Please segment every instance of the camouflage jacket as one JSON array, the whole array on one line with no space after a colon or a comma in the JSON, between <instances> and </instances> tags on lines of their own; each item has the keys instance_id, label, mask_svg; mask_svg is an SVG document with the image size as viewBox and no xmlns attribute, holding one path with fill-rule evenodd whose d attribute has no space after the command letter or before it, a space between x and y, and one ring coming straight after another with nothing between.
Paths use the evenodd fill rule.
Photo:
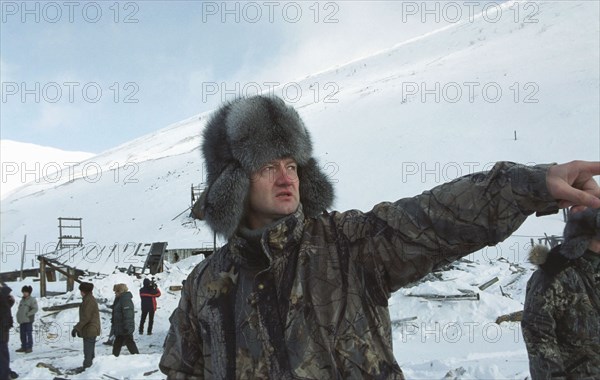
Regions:
<instances>
[{"instance_id":1,"label":"camouflage jacket","mask_svg":"<svg viewBox=\"0 0 600 380\"><path fill-rule=\"evenodd\" d=\"M600 255L588 251L584 256L574 260L567 260L558 254L559 245L551 251L546 262L534 273L528 283L522 324L522 328L528 352L532 379L600 379Z\"/></svg>"},{"instance_id":2,"label":"camouflage jacket","mask_svg":"<svg viewBox=\"0 0 600 380\"><path fill-rule=\"evenodd\" d=\"M505 239L533 212L556 210L556 203L548 193L545 182L547 166L527 167L510 163L499 163L491 171L462 177L412 198L378 204L369 212L351 211L326 213L316 218L305 218L300 207L296 213L282 219L264 231L258 247L264 261L246 253L256 249L246 240L236 235L221 249L196 267L186 280L179 305L170 317L171 327L166 339L160 369L172 379L404 379L403 374L393 355L388 299L393 291L424 276L435 267Z\"/></svg>"}]
</instances>

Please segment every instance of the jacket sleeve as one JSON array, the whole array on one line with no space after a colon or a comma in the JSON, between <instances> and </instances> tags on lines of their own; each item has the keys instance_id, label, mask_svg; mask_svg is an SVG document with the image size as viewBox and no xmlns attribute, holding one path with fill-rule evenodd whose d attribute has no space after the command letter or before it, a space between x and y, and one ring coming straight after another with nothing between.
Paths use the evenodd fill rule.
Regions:
<instances>
[{"instance_id":1,"label":"jacket sleeve","mask_svg":"<svg viewBox=\"0 0 600 380\"><path fill-rule=\"evenodd\" d=\"M556 289L549 286L544 289L541 278L543 275L539 269L528 282L523 317L521 324L523 335L528 353L530 372L533 380L540 379L566 379L565 370L555 332L557 327L555 316L558 307Z\"/></svg>"},{"instance_id":2,"label":"jacket sleeve","mask_svg":"<svg viewBox=\"0 0 600 380\"><path fill-rule=\"evenodd\" d=\"M421 278L438 266L444 265L489 245L494 245L504 240L523 223L532 212L549 213L557 211L557 203L549 194L546 184L547 165L529 167L508 162L499 162L490 171L471 174L436 187L415 197L402 199L393 203L385 202L378 204L369 212L349 211L335 216L338 227L338 236L342 236L350 250L352 257L367 275L374 277L377 284L371 291L378 287L376 296L389 298L390 294L405 285Z\"/></svg>"},{"instance_id":3,"label":"jacket sleeve","mask_svg":"<svg viewBox=\"0 0 600 380\"><path fill-rule=\"evenodd\" d=\"M143 299L144 297L151 298L157 298L161 296L161 293L159 289L157 288L158 289L145 291L140 290L140 298Z\"/></svg>"},{"instance_id":4,"label":"jacket sleeve","mask_svg":"<svg viewBox=\"0 0 600 380\"><path fill-rule=\"evenodd\" d=\"M12 315L10 310L11 304L10 306L8 295L0 295L0 330L8 330L13 326L13 322Z\"/></svg>"},{"instance_id":5,"label":"jacket sleeve","mask_svg":"<svg viewBox=\"0 0 600 380\"><path fill-rule=\"evenodd\" d=\"M200 327L198 322L195 298L198 280L206 262L203 262L192 271L185 282L178 307L174 310L170 318L171 325L164 343L164 350L159 365L160 370L167 375L167 379L171 380L176 379L204 379L204 358L202 349L203 345L201 338Z\"/></svg>"},{"instance_id":6,"label":"jacket sleeve","mask_svg":"<svg viewBox=\"0 0 600 380\"><path fill-rule=\"evenodd\" d=\"M123 305L123 321L125 333L127 335L132 334L135 330L135 311L133 301L129 298Z\"/></svg>"},{"instance_id":7,"label":"jacket sleeve","mask_svg":"<svg viewBox=\"0 0 600 380\"><path fill-rule=\"evenodd\" d=\"M28 311L27 316L29 317L33 317L38 311L38 306L37 301L35 298L31 297L31 301L29 313Z\"/></svg>"},{"instance_id":8,"label":"jacket sleeve","mask_svg":"<svg viewBox=\"0 0 600 380\"><path fill-rule=\"evenodd\" d=\"M81 306L80 314L80 318L79 322L75 326L75 328L79 334L82 334L84 327L88 324L92 322L92 304L86 299L84 299Z\"/></svg>"},{"instance_id":9,"label":"jacket sleeve","mask_svg":"<svg viewBox=\"0 0 600 380\"><path fill-rule=\"evenodd\" d=\"M121 332L117 330L121 330L118 326L122 326L123 320L122 306L120 301L115 300L114 304L113 302L112 315L111 322L115 328L115 332Z\"/></svg>"}]
</instances>

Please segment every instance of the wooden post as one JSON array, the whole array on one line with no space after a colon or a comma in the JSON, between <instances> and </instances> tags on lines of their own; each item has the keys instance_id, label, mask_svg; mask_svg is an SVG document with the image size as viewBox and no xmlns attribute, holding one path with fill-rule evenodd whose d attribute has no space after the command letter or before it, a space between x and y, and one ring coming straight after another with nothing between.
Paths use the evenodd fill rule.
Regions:
<instances>
[{"instance_id":1,"label":"wooden post","mask_svg":"<svg viewBox=\"0 0 600 380\"><path fill-rule=\"evenodd\" d=\"M24 239L22 251L21 267L20 272L20 280L22 281L24 279L23 274L24 260L26 248L26 235L24 235Z\"/></svg>"},{"instance_id":2,"label":"wooden post","mask_svg":"<svg viewBox=\"0 0 600 380\"><path fill-rule=\"evenodd\" d=\"M498 277L494 277L494 278L486 282L478 287L481 291L485 290L486 289L495 283L499 281L499 279Z\"/></svg>"},{"instance_id":3,"label":"wooden post","mask_svg":"<svg viewBox=\"0 0 600 380\"><path fill-rule=\"evenodd\" d=\"M73 291L74 287L74 281L75 273L74 269L70 268L68 268L67 271L68 274L67 279L67 292L72 291Z\"/></svg>"},{"instance_id":4,"label":"wooden post","mask_svg":"<svg viewBox=\"0 0 600 380\"><path fill-rule=\"evenodd\" d=\"M44 257L40 257L40 297L45 297L46 295L46 265Z\"/></svg>"}]
</instances>

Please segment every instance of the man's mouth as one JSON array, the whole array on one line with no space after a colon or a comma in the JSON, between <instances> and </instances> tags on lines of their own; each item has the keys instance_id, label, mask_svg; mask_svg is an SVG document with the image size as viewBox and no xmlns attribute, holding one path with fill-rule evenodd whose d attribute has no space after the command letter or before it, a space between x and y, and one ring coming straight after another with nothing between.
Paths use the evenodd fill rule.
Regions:
<instances>
[{"instance_id":1,"label":"man's mouth","mask_svg":"<svg viewBox=\"0 0 600 380\"><path fill-rule=\"evenodd\" d=\"M282 197L291 197L292 195L292 193L288 191L283 191L276 194L276 196L277 198Z\"/></svg>"}]
</instances>

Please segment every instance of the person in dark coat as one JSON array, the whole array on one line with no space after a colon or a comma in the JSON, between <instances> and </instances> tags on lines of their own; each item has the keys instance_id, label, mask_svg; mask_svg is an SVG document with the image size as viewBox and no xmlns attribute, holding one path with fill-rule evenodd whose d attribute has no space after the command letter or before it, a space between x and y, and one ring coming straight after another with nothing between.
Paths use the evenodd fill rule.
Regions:
<instances>
[{"instance_id":1,"label":"person in dark coat","mask_svg":"<svg viewBox=\"0 0 600 380\"><path fill-rule=\"evenodd\" d=\"M11 312L11 307L14 305L15 301L11 294L11 288L1 283L0 284L0 380L8 380L17 378L19 376L9 368L10 359L8 345L10 330L13 325L13 320Z\"/></svg>"},{"instance_id":2,"label":"person in dark coat","mask_svg":"<svg viewBox=\"0 0 600 380\"><path fill-rule=\"evenodd\" d=\"M126 284L118 284L114 286L115 296L115 301L113 305L112 316L112 328L115 335L115 339L113 345L113 356L119 357L121 349L124 343L131 354L138 354L139 352L136 344L133 339L133 334L135 330L134 311L134 306L131 292L129 292Z\"/></svg>"},{"instance_id":3,"label":"person in dark coat","mask_svg":"<svg viewBox=\"0 0 600 380\"><path fill-rule=\"evenodd\" d=\"M80 284L79 289L83 298L83 302L79 307L79 322L76 324L71 333L72 337L78 336L83 338L84 358L83 369L90 367L92 365L95 354L95 349L96 337L100 335L101 327L98 304L92 293L94 285L88 282L84 282Z\"/></svg>"},{"instance_id":4,"label":"person in dark coat","mask_svg":"<svg viewBox=\"0 0 600 380\"><path fill-rule=\"evenodd\" d=\"M149 316L149 320L147 332L148 336L152 334L153 325L154 321L154 315L157 307L157 303L156 298L160 297L161 295L160 289L158 288L154 282L148 279L144 279L143 284L144 286L139 290L141 301L141 306L142 312L139 329L139 334L143 335L144 326L145 322L147 316Z\"/></svg>"},{"instance_id":5,"label":"person in dark coat","mask_svg":"<svg viewBox=\"0 0 600 380\"><path fill-rule=\"evenodd\" d=\"M530 261L540 267L528 281L522 323L522 329L528 353L531 376L532 380L545 379L600 379L600 209L588 209L570 216L564 231L564 242L550 250L542 246L535 246L530 255Z\"/></svg>"}]
</instances>

